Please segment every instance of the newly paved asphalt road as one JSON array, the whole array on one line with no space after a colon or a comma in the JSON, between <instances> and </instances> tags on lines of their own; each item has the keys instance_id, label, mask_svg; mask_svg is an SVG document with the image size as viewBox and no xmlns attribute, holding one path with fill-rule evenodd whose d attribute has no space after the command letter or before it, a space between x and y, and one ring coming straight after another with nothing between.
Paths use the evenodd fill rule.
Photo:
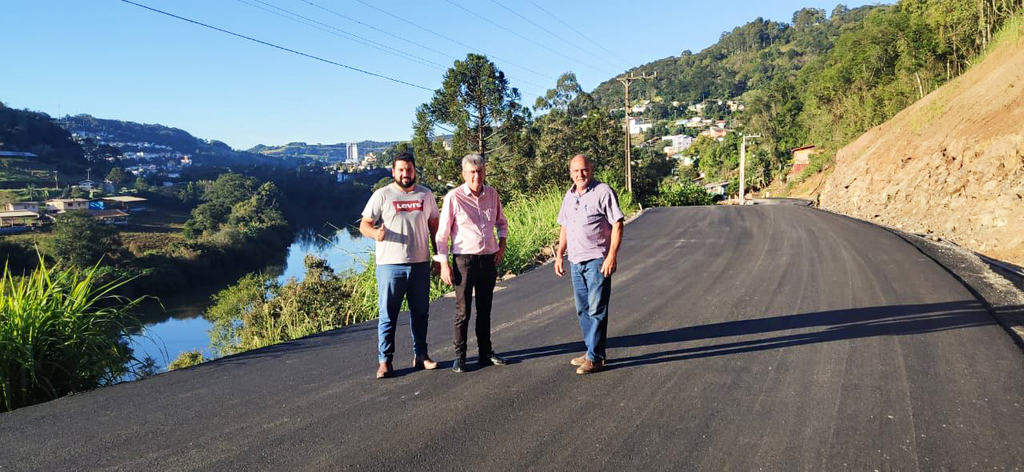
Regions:
<instances>
[{"instance_id":1,"label":"newly paved asphalt road","mask_svg":"<svg viewBox=\"0 0 1024 472\"><path fill-rule=\"evenodd\" d=\"M550 264L506 283L496 295L493 329L496 348L517 363L456 374L448 370L410 371L407 324L400 327L398 378L375 381L375 324L368 323L132 383L107 388L0 415L0 469L252 470L332 469L405 470L955 470L1024 468L1024 355L955 277L903 240L869 224L807 208L773 204L769 206L652 209L627 227L611 304L608 371L578 377L568 360L583 350L571 298L570 280L553 276ZM453 299L442 299L431 306L430 339L434 358L449 361Z\"/></svg>"}]
</instances>

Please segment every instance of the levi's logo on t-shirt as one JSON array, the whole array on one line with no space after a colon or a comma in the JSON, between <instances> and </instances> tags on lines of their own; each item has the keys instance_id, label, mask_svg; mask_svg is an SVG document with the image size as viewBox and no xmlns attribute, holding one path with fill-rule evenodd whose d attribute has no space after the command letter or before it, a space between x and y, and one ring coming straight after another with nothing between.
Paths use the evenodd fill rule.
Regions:
<instances>
[{"instance_id":1,"label":"levi's logo on t-shirt","mask_svg":"<svg viewBox=\"0 0 1024 472\"><path fill-rule=\"evenodd\" d=\"M411 200L409 201L394 201L393 203L394 207L397 212L404 212L423 211L423 200Z\"/></svg>"}]
</instances>

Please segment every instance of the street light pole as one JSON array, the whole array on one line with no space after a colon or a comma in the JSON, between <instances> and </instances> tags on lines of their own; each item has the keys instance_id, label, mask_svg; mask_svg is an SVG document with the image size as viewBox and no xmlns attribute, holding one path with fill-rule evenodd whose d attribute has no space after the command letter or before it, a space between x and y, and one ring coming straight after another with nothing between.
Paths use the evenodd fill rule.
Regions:
<instances>
[{"instance_id":1,"label":"street light pole","mask_svg":"<svg viewBox=\"0 0 1024 472\"><path fill-rule=\"evenodd\" d=\"M741 205L745 204L745 150L746 144L748 137L752 140L755 138L760 138L760 135L743 135L741 147L740 164L739 198L739 204Z\"/></svg>"}]
</instances>

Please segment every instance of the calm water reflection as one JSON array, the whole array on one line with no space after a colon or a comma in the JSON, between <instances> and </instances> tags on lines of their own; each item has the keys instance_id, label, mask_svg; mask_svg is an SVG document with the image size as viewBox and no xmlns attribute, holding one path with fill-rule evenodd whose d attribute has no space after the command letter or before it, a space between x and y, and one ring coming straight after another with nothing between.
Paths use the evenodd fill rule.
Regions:
<instances>
[{"instance_id":1,"label":"calm water reflection","mask_svg":"<svg viewBox=\"0 0 1024 472\"><path fill-rule=\"evenodd\" d=\"M151 356L161 370L182 352L198 349L207 357L211 357L208 332L212 324L201 316L203 311L213 304L210 297L231 284L223 283L194 289L184 293L161 297L162 309L158 303L147 303L142 309L139 317L145 326L145 334L132 336L137 357ZM373 249L373 240L361 236L352 225L341 229L326 223L323 227L308 227L300 231L288 249L285 259L267 266L264 270L282 284L292 278L300 281L304 276L304 258L308 254L327 260L329 265L338 273L350 270L359 270L368 259Z\"/></svg>"}]
</instances>

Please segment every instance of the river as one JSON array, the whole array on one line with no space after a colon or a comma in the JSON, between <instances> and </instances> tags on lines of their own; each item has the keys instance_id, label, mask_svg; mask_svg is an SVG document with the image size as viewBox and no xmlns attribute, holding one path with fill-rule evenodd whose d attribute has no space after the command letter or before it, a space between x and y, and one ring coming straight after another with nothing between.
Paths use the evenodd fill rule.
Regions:
<instances>
[{"instance_id":1,"label":"river","mask_svg":"<svg viewBox=\"0 0 1024 472\"><path fill-rule=\"evenodd\" d=\"M211 297L221 290L231 285L233 281L201 287L177 294L161 297L159 303L151 302L144 305L138 316L145 328L143 333L130 338L137 358L152 357L161 371L182 352L198 349L208 358L212 356L208 332L212 324L202 317L202 312L212 304ZM359 236L355 231L343 229L336 230L327 224L320 228L307 226L300 230L291 244L283 261L277 261L265 267L262 272L272 275L282 284L292 277L300 281L304 276L304 258L308 253L327 260L330 266L338 273L351 269L357 269L367 260L373 248L373 240Z\"/></svg>"}]
</instances>

